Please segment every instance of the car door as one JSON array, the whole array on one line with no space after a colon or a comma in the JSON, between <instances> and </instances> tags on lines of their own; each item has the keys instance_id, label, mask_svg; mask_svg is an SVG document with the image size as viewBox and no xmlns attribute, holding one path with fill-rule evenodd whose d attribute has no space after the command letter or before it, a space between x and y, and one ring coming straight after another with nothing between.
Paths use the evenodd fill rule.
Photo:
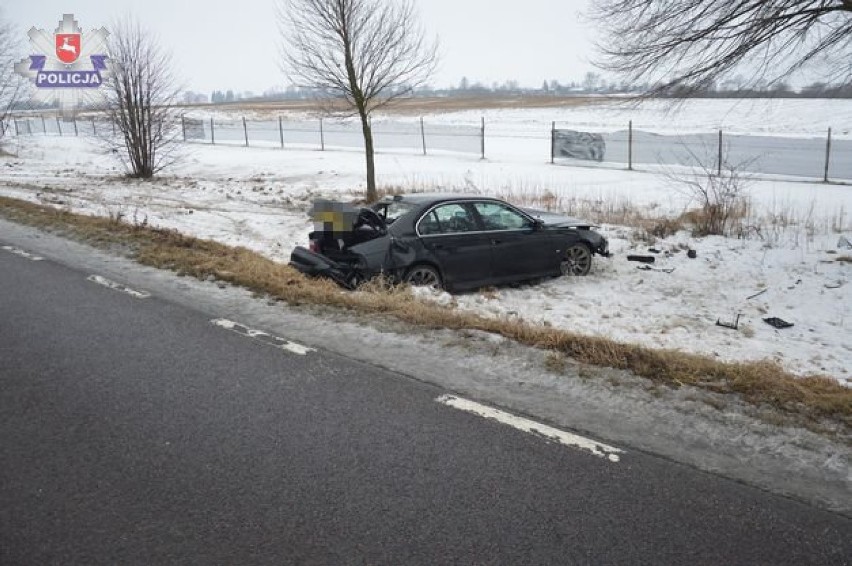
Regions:
<instances>
[{"instance_id":1,"label":"car door","mask_svg":"<svg viewBox=\"0 0 852 566\"><path fill-rule=\"evenodd\" d=\"M501 281L520 280L558 272L560 260L558 246L551 233L545 230L531 218L505 203L490 201L482 201L472 203L492 247L492 276Z\"/></svg>"},{"instance_id":2,"label":"car door","mask_svg":"<svg viewBox=\"0 0 852 566\"><path fill-rule=\"evenodd\" d=\"M472 287L489 282L491 274L491 242L489 237L483 233L470 207L465 202L451 202L439 205L427 212L418 222L417 230L424 247L432 256L440 269L446 285L450 287Z\"/></svg>"}]
</instances>

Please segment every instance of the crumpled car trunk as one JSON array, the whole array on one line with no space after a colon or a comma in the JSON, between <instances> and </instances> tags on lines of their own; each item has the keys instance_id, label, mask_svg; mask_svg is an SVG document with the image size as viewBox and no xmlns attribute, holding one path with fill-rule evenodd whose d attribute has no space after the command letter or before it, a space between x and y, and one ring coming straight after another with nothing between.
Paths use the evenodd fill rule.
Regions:
<instances>
[{"instance_id":1,"label":"crumpled car trunk","mask_svg":"<svg viewBox=\"0 0 852 566\"><path fill-rule=\"evenodd\" d=\"M311 276L322 276L330 278L345 288L352 289L377 269L381 271L383 256L387 255L388 246L386 242L377 243L373 245L364 245L376 240L387 238L387 230L382 219L371 208L357 208L344 203L320 200L315 202L311 212L317 229L309 234L311 245L310 249L298 245L291 254L290 264L301 272Z\"/></svg>"}]
</instances>

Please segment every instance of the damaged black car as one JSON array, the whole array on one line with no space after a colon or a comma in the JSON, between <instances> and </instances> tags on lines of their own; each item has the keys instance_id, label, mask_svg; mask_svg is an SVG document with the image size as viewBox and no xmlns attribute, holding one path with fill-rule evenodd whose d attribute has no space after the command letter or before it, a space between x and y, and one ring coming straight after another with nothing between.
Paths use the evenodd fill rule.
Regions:
<instances>
[{"instance_id":1,"label":"damaged black car","mask_svg":"<svg viewBox=\"0 0 852 566\"><path fill-rule=\"evenodd\" d=\"M591 270L593 255L609 257L608 242L589 223L568 217L516 207L499 199L467 195L427 194L411 194L388 197L369 207L360 208L332 201L316 201L312 213L317 229L309 235L310 248L298 246L292 251L290 264L307 275L330 277L346 288L353 288L366 279L383 274L397 281L455 291L563 275L585 275Z\"/></svg>"}]
</instances>

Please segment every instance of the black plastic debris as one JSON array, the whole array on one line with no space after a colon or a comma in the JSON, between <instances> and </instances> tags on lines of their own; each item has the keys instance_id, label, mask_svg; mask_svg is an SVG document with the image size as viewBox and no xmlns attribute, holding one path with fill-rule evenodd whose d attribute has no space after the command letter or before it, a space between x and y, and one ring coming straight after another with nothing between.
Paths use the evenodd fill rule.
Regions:
<instances>
[{"instance_id":1,"label":"black plastic debris","mask_svg":"<svg viewBox=\"0 0 852 566\"><path fill-rule=\"evenodd\" d=\"M692 249L689 249L687 253L688 258L693 259L697 258L697 254L696 250Z\"/></svg>"},{"instance_id":2,"label":"black plastic debris","mask_svg":"<svg viewBox=\"0 0 852 566\"><path fill-rule=\"evenodd\" d=\"M783 329L793 327L795 324L788 322L776 317L770 317L768 318L764 318L763 321L773 327L777 329Z\"/></svg>"},{"instance_id":3,"label":"black plastic debris","mask_svg":"<svg viewBox=\"0 0 852 566\"><path fill-rule=\"evenodd\" d=\"M644 263L655 263L655 256L635 255L628 255L627 258L628 261L632 261Z\"/></svg>"},{"instance_id":4,"label":"black plastic debris","mask_svg":"<svg viewBox=\"0 0 852 566\"><path fill-rule=\"evenodd\" d=\"M768 288L764 288L764 289L746 298L748 299L746 300L750 300L759 296L767 292L768 290Z\"/></svg>"}]
</instances>

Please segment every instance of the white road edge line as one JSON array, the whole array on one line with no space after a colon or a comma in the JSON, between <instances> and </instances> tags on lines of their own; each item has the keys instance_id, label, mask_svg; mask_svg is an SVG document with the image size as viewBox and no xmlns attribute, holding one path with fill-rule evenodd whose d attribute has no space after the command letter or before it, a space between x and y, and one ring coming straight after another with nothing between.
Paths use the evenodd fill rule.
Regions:
<instances>
[{"instance_id":1,"label":"white road edge line","mask_svg":"<svg viewBox=\"0 0 852 566\"><path fill-rule=\"evenodd\" d=\"M87 278L87 280L117 291L123 292L139 299L143 299L151 297L150 293L135 290L126 286L98 275L92 275Z\"/></svg>"},{"instance_id":2,"label":"white road edge line","mask_svg":"<svg viewBox=\"0 0 852 566\"><path fill-rule=\"evenodd\" d=\"M304 356L311 352L317 351L315 349L269 334L263 331L252 329L244 325L225 319L213 319L211 323L222 328L226 329L246 337L251 338L264 343L291 353Z\"/></svg>"},{"instance_id":3,"label":"white road edge line","mask_svg":"<svg viewBox=\"0 0 852 566\"><path fill-rule=\"evenodd\" d=\"M32 261L43 261L44 259L43 257L35 255L18 248L11 246L2 246L2 249L8 251L12 253L31 260Z\"/></svg>"},{"instance_id":4,"label":"white road edge line","mask_svg":"<svg viewBox=\"0 0 852 566\"><path fill-rule=\"evenodd\" d=\"M451 395L443 395L434 400L437 402L459 410L497 421L525 432L540 436L567 446L579 448L590 452L598 457L605 458L611 462L619 462L623 450L578 435L570 433L524 418L513 415L497 409Z\"/></svg>"}]
</instances>

